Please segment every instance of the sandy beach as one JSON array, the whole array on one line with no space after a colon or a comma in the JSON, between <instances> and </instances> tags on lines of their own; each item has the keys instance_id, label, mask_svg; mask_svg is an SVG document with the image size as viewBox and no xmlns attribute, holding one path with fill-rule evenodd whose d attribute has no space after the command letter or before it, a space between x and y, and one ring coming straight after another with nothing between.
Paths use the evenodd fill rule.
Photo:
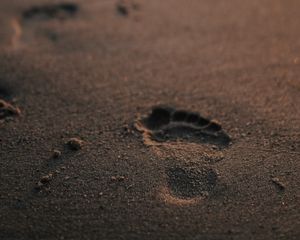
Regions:
<instances>
[{"instance_id":1,"label":"sandy beach","mask_svg":"<svg viewBox=\"0 0 300 240\"><path fill-rule=\"evenodd\" d=\"M66 1L12 0L0 0L0 240L31 239L84 239L219 240L224 239L291 240L300 238L300 39L299 1L261 0L244 1L232 0L163 0L70 0Z\"/></svg>"}]
</instances>

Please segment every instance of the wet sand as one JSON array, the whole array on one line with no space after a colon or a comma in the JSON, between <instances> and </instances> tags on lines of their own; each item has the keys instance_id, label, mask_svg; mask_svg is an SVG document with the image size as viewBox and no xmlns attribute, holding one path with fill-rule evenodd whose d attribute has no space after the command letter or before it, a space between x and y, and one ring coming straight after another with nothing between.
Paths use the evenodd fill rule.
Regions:
<instances>
[{"instance_id":1,"label":"wet sand","mask_svg":"<svg viewBox=\"0 0 300 240\"><path fill-rule=\"evenodd\" d=\"M80 0L74 1L2 0L0 6L0 239L187 239L191 240L214 239L298 239L300 235L300 177L300 41L299 1L239 1L235 0L139 1Z\"/></svg>"}]
</instances>

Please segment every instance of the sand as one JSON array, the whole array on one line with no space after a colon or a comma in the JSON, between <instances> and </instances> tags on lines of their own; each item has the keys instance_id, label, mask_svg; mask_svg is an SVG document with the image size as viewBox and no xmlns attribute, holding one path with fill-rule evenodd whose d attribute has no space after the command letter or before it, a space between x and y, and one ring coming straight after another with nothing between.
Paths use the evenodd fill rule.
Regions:
<instances>
[{"instance_id":1,"label":"sand","mask_svg":"<svg viewBox=\"0 0 300 240\"><path fill-rule=\"evenodd\" d=\"M0 239L187 239L191 240L242 239L300 239L300 233L300 107L300 41L299 1L259 0L246 1L160 0L147 1L83 0L73 1L1 0L0 7Z\"/></svg>"}]
</instances>

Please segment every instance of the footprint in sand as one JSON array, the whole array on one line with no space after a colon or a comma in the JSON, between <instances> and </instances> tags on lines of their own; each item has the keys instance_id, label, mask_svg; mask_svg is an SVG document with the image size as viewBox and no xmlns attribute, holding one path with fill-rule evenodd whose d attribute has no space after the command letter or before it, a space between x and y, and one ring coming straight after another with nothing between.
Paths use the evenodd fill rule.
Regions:
<instances>
[{"instance_id":1,"label":"footprint in sand","mask_svg":"<svg viewBox=\"0 0 300 240\"><path fill-rule=\"evenodd\" d=\"M62 22L69 19L73 19L77 14L79 10L79 6L75 4L71 3L60 3L58 4L51 4L39 5L31 7L23 11L21 17L12 20L12 26L14 30L14 34L12 38L12 44L14 48L18 48L25 43L31 43L35 39L44 38L53 42L57 41L59 37L57 33L53 28L58 25L53 21L58 21Z\"/></svg>"},{"instance_id":2,"label":"footprint in sand","mask_svg":"<svg viewBox=\"0 0 300 240\"><path fill-rule=\"evenodd\" d=\"M160 157L167 158L173 155L178 162L177 156L183 155L187 156L186 153L190 156L197 156L201 155L218 157L222 155L222 149L228 147L231 141L229 135L225 132L217 121L203 117L198 113L184 110L180 110L166 106L158 106L153 108L150 114L137 120L135 126L143 135L144 142L147 146L151 146L156 154ZM168 167L166 171L166 182L159 192L160 199L168 203L179 205L193 204L210 195L218 182L218 173L206 163L199 162L195 165L186 165L187 162L183 162L182 164L174 163L175 167ZM215 150L210 150L213 145Z\"/></svg>"},{"instance_id":3,"label":"footprint in sand","mask_svg":"<svg viewBox=\"0 0 300 240\"><path fill-rule=\"evenodd\" d=\"M153 108L151 113L146 117L137 121L135 126L139 131L143 132L144 142L148 145L153 145L173 141L180 141L197 143L202 144L212 144L221 148L229 146L230 138L222 128L220 124L213 120L210 120L201 116L197 113L183 110L177 110L170 107L159 106Z\"/></svg>"}]
</instances>

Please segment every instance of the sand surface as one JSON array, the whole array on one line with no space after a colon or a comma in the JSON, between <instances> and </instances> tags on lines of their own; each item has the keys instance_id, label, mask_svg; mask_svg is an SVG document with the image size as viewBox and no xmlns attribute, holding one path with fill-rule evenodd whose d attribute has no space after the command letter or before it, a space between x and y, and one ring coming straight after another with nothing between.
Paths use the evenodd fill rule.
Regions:
<instances>
[{"instance_id":1,"label":"sand surface","mask_svg":"<svg viewBox=\"0 0 300 240\"><path fill-rule=\"evenodd\" d=\"M231 239L300 239L300 233L300 38L299 1L261 0L242 1L234 0L153 0L149 1L81 0L76 1L0 0L0 239L169 239L208 240Z\"/></svg>"}]
</instances>

